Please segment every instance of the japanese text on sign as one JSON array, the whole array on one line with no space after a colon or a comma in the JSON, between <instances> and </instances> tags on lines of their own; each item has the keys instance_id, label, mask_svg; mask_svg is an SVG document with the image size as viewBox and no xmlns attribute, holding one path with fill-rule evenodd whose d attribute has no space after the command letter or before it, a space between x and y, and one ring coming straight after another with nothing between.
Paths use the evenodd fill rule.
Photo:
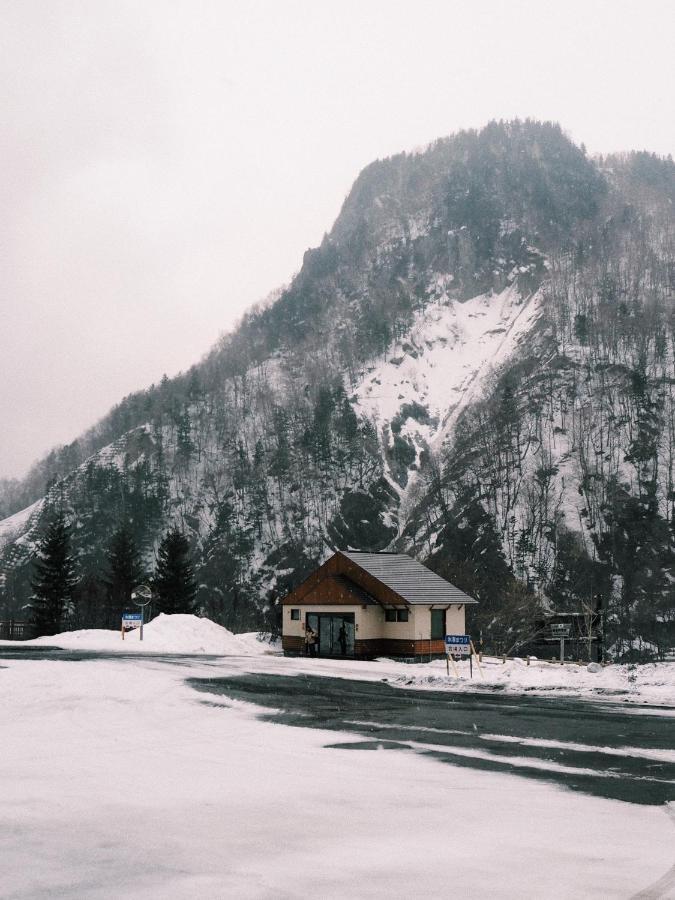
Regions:
<instances>
[{"instance_id":1,"label":"japanese text on sign","mask_svg":"<svg viewBox=\"0 0 675 900\"><path fill-rule=\"evenodd\" d=\"M133 630L141 626L142 616L140 613L123 613L122 618L122 628L125 632Z\"/></svg>"},{"instance_id":2,"label":"japanese text on sign","mask_svg":"<svg viewBox=\"0 0 675 900\"><path fill-rule=\"evenodd\" d=\"M471 652L470 639L470 635L445 635L445 649L447 654L454 655L468 656Z\"/></svg>"}]
</instances>

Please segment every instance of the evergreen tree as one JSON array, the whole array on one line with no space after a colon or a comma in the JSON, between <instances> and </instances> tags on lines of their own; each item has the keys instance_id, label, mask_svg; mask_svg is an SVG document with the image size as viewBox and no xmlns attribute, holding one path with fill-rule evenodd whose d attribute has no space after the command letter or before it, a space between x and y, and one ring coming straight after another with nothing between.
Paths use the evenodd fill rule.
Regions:
<instances>
[{"instance_id":1,"label":"evergreen tree","mask_svg":"<svg viewBox=\"0 0 675 900\"><path fill-rule=\"evenodd\" d=\"M494 621L514 584L513 574L504 555L500 535L493 517L483 506L479 489L475 484L459 488L452 508L446 511L445 524L437 539L437 548L426 564L435 572L479 600L479 607L472 611L473 623L481 629Z\"/></svg>"},{"instance_id":2,"label":"evergreen tree","mask_svg":"<svg viewBox=\"0 0 675 900\"><path fill-rule=\"evenodd\" d=\"M192 437L192 432L190 418L186 409L178 418L176 444L176 466L183 471L187 468L195 452L195 446Z\"/></svg>"},{"instance_id":3,"label":"evergreen tree","mask_svg":"<svg viewBox=\"0 0 675 900\"><path fill-rule=\"evenodd\" d=\"M131 529L125 523L113 535L107 557L107 574L105 580L107 591L107 605L106 626L115 628L120 625L122 611L132 608L131 594L134 587L145 580L145 575L139 551L134 541Z\"/></svg>"},{"instance_id":4,"label":"evergreen tree","mask_svg":"<svg viewBox=\"0 0 675 900\"><path fill-rule=\"evenodd\" d=\"M70 610L77 581L75 566L70 547L70 529L65 519L63 512L59 512L49 525L48 529L39 546L38 557L34 565L34 577L31 583L33 594L31 601L32 613L31 618L38 631L38 635L51 635L59 633Z\"/></svg>"},{"instance_id":5,"label":"evergreen tree","mask_svg":"<svg viewBox=\"0 0 675 900\"><path fill-rule=\"evenodd\" d=\"M190 557L190 549L188 540L178 528L172 528L166 535L160 545L157 556L157 564L152 584L157 600L156 609L160 612L171 614L193 612L197 588L193 567Z\"/></svg>"},{"instance_id":6,"label":"evergreen tree","mask_svg":"<svg viewBox=\"0 0 675 900\"><path fill-rule=\"evenodd\" d=\"M205 542L199 573L200 585L208 584L210 589L200 592L200 605L209 617L235 631L241 631L253 626L250 620L252 608L250 589L251 579L246 577L249 560L254 544L250 529L238 521L232 502L232 496L228 495L220 504L216 511L214 527Z\"/></svg>"},{"instance_id":7,"label":"evergreen tree","mask_svg":"<svg viewBox=\"0 0 675 900\"><path fill-rule=\"evenodd\" d=\"M73 627L78 629L93 628L101 628L106 626L107 608L106 586L96 574L90 572L81 575L74 593L74 606Z\"/></svg>"}]
</instances>

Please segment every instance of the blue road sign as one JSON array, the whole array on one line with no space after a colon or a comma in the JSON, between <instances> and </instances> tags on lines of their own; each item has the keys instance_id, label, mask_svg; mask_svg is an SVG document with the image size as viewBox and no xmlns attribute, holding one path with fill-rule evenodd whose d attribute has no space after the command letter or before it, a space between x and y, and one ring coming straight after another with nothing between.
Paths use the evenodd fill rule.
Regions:
<instances>
[{"instance_id":1,"label":"blue road sign","mask_svg":"<svg viewBox=\"0 0 675 900\"><path fill-rule=\"evenodd\" d=\"M470 655L470 635L445 635L445 649L447 654L455 656L455 655L464 656Z\"/></svg>"},{"instance_id":2,"label":"blue road sign","mask_svg":"<svg viewBox=\"0 0 675 900\"><path fill-rule=\"evenodd\" d=\"M140 621L142 617L142 613L123 613L122 617L123 620Z\"/></svg>"}]
</instances>

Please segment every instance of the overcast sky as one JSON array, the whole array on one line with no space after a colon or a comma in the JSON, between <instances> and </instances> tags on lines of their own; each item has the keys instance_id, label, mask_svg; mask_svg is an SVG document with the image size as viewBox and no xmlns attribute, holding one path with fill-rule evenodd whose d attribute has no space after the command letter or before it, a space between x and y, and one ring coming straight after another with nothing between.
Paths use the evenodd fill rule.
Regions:
<instances>
[{"instance_id":1,"label":"overcast sky","mask_svg":"<svg viewBox=\"0 0 675 900\"><path fill-rule=\"evenodd\" d=\"M572 137L594 151L646 149L664 154L675 152L673 17L671 1L485 2L367 0L330 2L191 0L0 0L0 161L0 476L18 476L54 444L69 442L126 394L190 366L255 302L293 276L307 247L316 245L330 227L357 173L370 161L497 118L532 117L558 120Z\"/></svg>"}]
</instances>

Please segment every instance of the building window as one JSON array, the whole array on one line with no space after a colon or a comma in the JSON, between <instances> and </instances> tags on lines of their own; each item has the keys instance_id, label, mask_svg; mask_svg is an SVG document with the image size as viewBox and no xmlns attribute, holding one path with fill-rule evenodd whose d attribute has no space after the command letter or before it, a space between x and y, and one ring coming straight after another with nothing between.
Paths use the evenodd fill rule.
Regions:
<instances>
[{"instance_id":1,"label":"building window","mask_svg":"<svg viewBox=\"0 0 675 900\"><path fill-rule=\"evenodd\" d=\"M291 621L292 620L299 621L300 619L300 610L296 608L292 608L290 612Z\"/></svg>"},{"instance_id":2,"label":"building window","mask_svg":"<svg viewBox=\"0 0 675 900\"><path fill-rule=\"evenodd\" d=\"M407 609L385 609L385 622L407 622L409 619L409 613Z\"/></svg>"}]
</instances>

